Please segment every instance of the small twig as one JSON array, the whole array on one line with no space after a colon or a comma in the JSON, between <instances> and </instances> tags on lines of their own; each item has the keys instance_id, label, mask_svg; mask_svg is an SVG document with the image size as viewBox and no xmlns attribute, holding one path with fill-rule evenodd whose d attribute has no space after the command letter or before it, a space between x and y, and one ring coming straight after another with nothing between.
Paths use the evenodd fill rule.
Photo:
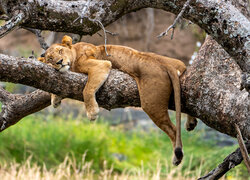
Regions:
<instances>
[{"instance_id":1,"label":"small twig","mask_svg":"<svg viewBox=\"0 0 250 180\"><path fill-rule=\"evenodd\" d=\"M35 59L34 49L33 51L32 49L31 55L27 58L31 59Z\"/></svg>"},{"instance_id":2,"label":"small twig","mask_svg":"<svg viewBox=\"0 0 250 180\"><path fill-rule=\"evenodd\" d=\"M90 18L88 15L87 11L89 8L90 4L90 0L87 1L89 2L87 2L78 18L76 18L73 22L74 24L77 20L81 19L80 20L81 25L83 23L83 19L86 18L90 21L97 24L102 29L104 33L105 47L105 51L107 56L110 56L107 51L107 35L106 35L107 33L113 35L111 36L115 36L118 34L114 33L113 33L109 31L107 31L101 21L95 18L95 19Z\"/></svg>"},{"instance_id":3,"label":"small twig","mask_svg":"<svg viewBox=\"0 0 250 180\"><path fill-rule=\"evenodd\" d=\"M95 20L100 26L102 29L104 33L104 37L105 45L104 43L106 55L109 56L110 56L107 51L107 45L106 47L107 43L107 33L105 32L107 32L102 23L100 20Z\"/></svg>"},{"instance_id":4,"label":"small twig","mask_svg":"<svg viewBox=\"0 0 250 180\"><path fill-rule=\"evenodd\" d=\"M17 11L19 12L15 12L14 14L17 14L10 19L10 20L5 23L5 25L1 26L0 29L0 38L4 37L6 35L16 28L24 19L25 17L25 13L21 11Z\"/></svg>"},{"instance_id":5,"label":"small twig","mask_svg":"<svg viewBox=\"0 0 250 180\"><path fill-rule=\"evenodd\" d=\"M40 47L41 45L42 49L47 50L49 47L47 43L45 41L41 34L42 31L37 29L27 28L24 29L28 30L36 35L40 44Z\"/></svg>"},{"instance_id":6,"label":"small twig","mask_svg":"<svg viewBox=\"0 0 250 180\"><path fill-rule=\"evenodd\" d=\"M107 42L107 34L106 36L107 32L100 20L93 19L85 16L77 18L74 22L78 19L80 18L80 22L82 23L82 19L85 18L86 18L90 21L97 24L100 28L101 26L101 28L104 32L105 47L105 51L107 56L110 56L107 51L107 46L106 48Z\"/></svg>"},{"instance_id":7,"label":"small twig","mask_svg":"<svg viewBox=\"0 0 250 180\"><path fill-rule=\"evenodd\" d=\"M82 19L85 18L86 18L90 21L97 24L102 29L104 33L104 37L105 45L104 43L106 55L109 56L110 56L107 51L107 45L106 47L107 43L107 33L112 34L110 35L114 35L116 34L106 30L104 26L100 20L90 18L86 16L81 16L83 17L78 17L74 22L79 19L80 19L81 24L82 23Z\"/></svg>"},{"instance_id":8,"label":"small twig","mask_svg":"<svg viewBox=\"0 0 250 180\"><path fill-rule=\"evenodd\" d=\"M168 27L166 31L163 32L159 35L156 37L160 38L164 36L167 36L168 35L168 31L171 29L174 29L172 30L171 39L173 39L174 34L174 30L176 26L177 23L182 16L184 12L189 4L191 0L187 0L182 9L174 21L174 23L170 26Z\"/></svg>"},{"instance_id":9,"label":"small twig","mask_svg":"<svg viewBox=\"0 0 250 180\"><path fill-rule=\"evenodd\" d=\"M114 36L118 36L120 34L118 33L114 33L107 30L106 29L106 33L111 35ZM97 32L97 33L100 37L104 37L103 36L101 33Z\"/></svg>"},{"instance_id":10,"label":"small twig","mask_svg":"<svg viewBox=\"0 0 250 180\"><path fill-rule=\"evenodd\" d=\"M101 33L97 32L97 34L101 37L103 37Z\"/></svg>"},{"instance_id":11,"label":"small twig","mask_svg":"<svg viewBox=\"0 0 250 180\"><path fill-rule=\"evenodd\" d=\"M112 36L118 36L120 34L118 33L114 33L110 31L106 30L106 33L111 35Z\"/></svg>"},{"instance_id":12,"label":"small twig","mask_svg":"<svg viewBox=\"0 0 250 180\"><path fill-rule=\"evenodd\" d=\"M244 141L239 127L236 123L235 126L237 133L237 138L238 142L241 152L243 159L247 168L249 173L250 173L250 159L248 153L248 152L244 143Z\"/></svg>"}]
</instances>

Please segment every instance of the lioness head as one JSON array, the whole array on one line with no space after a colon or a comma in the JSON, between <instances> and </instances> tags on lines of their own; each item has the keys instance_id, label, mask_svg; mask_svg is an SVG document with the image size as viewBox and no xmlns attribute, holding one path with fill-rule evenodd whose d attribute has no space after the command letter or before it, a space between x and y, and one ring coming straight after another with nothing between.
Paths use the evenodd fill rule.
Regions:
<instances>
[{"instance_id":1,"label":"lioness head","mask_svg":"<svg viewBox=\"0 0 250 180\"><path fill-rule=\"evenodd\" d=\"M46 50L44 59L43 62L49 64L53 67L59 71L62 72L68 71L70 68L71 63L73 60L74 56L72 50L72 38L68 36L64 36L61 44L54 44Z\"/></svg>"}]
</instances>

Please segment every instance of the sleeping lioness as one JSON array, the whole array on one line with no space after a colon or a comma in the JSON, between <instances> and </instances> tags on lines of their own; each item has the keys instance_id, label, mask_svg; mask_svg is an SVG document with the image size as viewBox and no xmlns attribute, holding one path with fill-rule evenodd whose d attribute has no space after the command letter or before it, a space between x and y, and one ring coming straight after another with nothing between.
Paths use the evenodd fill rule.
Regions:
<instances>
[{"instance_id":1,"label":"sleeping lioness","mask_svg":"<svg viewBox=\"0 0 250 180\"><path fill-rule=\"evenodd\" d=\"M106 49L109 55L105 51L105 45L96 46L92 44L82 42L73 44L70 36L64 36L61 44L53 44L45 53L45 57L39 59L42 61L53 66L56 69L62 72L70 70L76 72L88 74L88 81L83 91L83 96L86 108L88 118L91 120L95 120L98 116L99 108L95 98L95 94L105 81L107 78L112 67L113 68L118 69L130 75L136 80L138 87L142 109L145 111L158 127L162 129L170 138L174 148L175 155L173 160L173 164L178 165L181 161L183 157L181 137L181 115L180 92L180 87L179 76L185 71L186 67L184 63L178 60L158 55L153 53L141 52L125 46L107 45ZM168 106L170 95L173 89L174 90L176 113L176 127L170 120L168 110ZM52 104L55 108L60 104L61 98L56 95L52 95ZM193 124L196 120L191 118L188 124Z\"/></svg>"}]
</instances>

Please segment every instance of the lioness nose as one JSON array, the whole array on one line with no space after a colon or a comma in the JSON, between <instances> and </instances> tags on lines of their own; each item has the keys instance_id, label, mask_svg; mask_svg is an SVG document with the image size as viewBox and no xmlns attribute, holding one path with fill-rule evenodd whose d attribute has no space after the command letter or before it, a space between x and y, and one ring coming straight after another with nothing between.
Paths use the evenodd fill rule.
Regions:
<instances>
[{"instance_id":1,"label":"lioness nose","mask_svg":"<svg viewBox=\"0 0 250 180\"><path fill-rule=\"evenodd\" d=\"M62 58L61 60L60 60L57 62L56 63L57 65L62 64L63 60Z\"/></svg>"}]
</instances>

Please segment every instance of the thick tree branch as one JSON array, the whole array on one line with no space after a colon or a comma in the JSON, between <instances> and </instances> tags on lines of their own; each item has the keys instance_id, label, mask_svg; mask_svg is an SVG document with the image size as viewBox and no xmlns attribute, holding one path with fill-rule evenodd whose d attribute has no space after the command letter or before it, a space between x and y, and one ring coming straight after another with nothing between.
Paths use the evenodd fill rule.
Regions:
<instances>
[{"instance_id":1,"label":"thick tree branch","mask_svg":"<svg viewBox=\"0 0 250 180\"><path fill-rule=\"evenodd\" d=\"M100 29L99 25L89 20L94 19L100 21L105 26L111 23L127 13L144 8L149 7L161 9L177 14L180 12L180 8L185 4L186 0L171 0L167 1L145 0L140 1L128 0L121 1L115 0L100 1L96 0L90 1L87 9L86 6L88 1L83 0L79 1L63 1L41 0L24 0L20 1L2 0L0 4L0 8L8 15L12 13L17 8L22 9L28 16L26 20L21 24L24 27L28 27L37 29L67 32L75 33L80 35L89 34L93 34ZM250 63L248 60L250 56L249 40L250 26L250 22L236 7L232 5L230 1L206 0L197 0L190 3L183 15L183 17L188 19L197 24L209 34L232 56L244 72L250 72ZM82 22L75 22L73 21L79 17L83 17ZM83 18L87 16L89 18Z\"/></svg>"},{"instance_id":2,"label":"thick tree branch","mask_svg":"<svg viewBox=\"0 0 250 180\"><path fill-rule=\"evenodd\" d=\"M0 132L4 130L10 126L16 123L24 117L28 115L41 110L50 105L50 94L46 92L39 90L37 90L31 93L26 95L22 95L12 94L8 93L2 94L2 90L4 89L0 88L0 94L3 96L8 97L7 100L4 100L2 106L2 110L0 113Z\"/></svg>"},{"instance_id":3,"label":"thick tree branch","mask_svg":"<svg viewBox=\"0 0 250 180\"><path fill-rule=\"evenodd\" d=\"M0 81L10 81L16 83L20 83L28 85L59 95L63 97L67 97L82 101L83 101L82 92L87 80L87 75L70 72L62 74L49 66L33 59L24 59L12 57L4 55L0 55ZM100 106L109 109L130 106L141 106L136 83L130 76L119 71L113 70L106 82L97 94L97 99ZM14 124L27 115L35 112L47 107L50 103L50 94L39 90L28 95L13 95L10 101L6 102L7 107L3 107L0 116L0 127L4 125L4 129ZM4 93L0 96L6 97ZM15 72L17 76L12 76Z\"/></svg>"},{"instance_id":4,"label":"thick tree branch","mask_svg":"<svg viewBox=\"0 0 250 180\"><path fill-rule=\"evenodd\" d=\"M238 165L242 162L243 159L240 148L237 148L234 152L227 156L220 165L219 165L214 169L211 171L206 175L198 179L199 180L216 180L222 177L227 172L231 169ZM248 153L250 153L250 141L246 143L246 148L247 146Z\"/></svg>"}]
</instances>

